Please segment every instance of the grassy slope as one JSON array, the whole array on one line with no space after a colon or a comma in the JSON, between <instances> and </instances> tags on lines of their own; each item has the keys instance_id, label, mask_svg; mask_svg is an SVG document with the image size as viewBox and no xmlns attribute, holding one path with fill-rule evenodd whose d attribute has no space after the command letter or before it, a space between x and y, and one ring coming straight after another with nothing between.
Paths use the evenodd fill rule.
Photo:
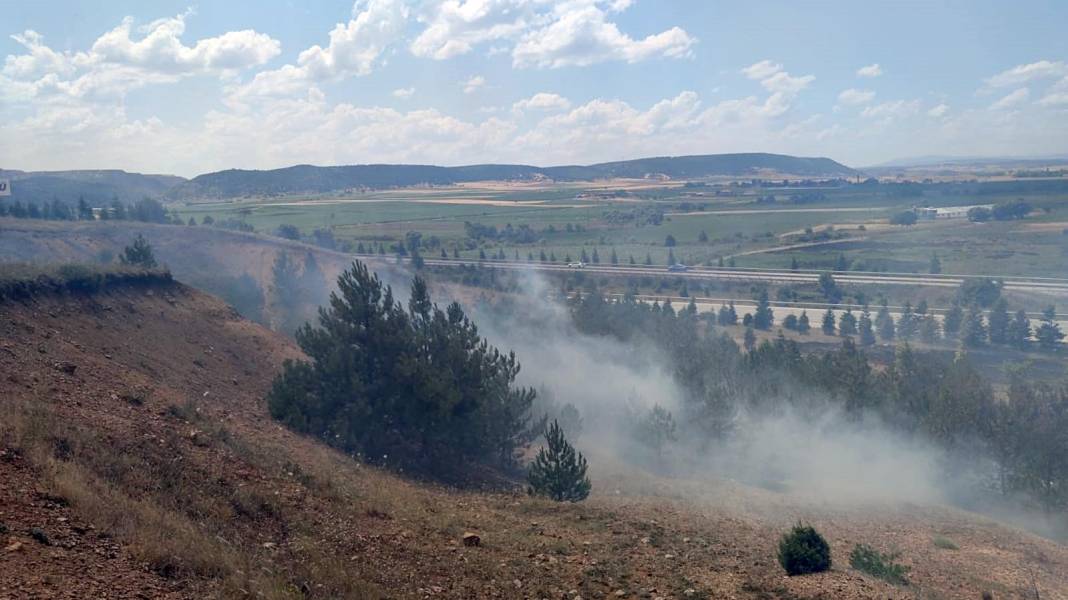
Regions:
<instances>
[{"instance_id":1,"label":"grassy slope","mask_svg":"<svg viewBox=\"0 0 1068 600\"><path fill-rule=\"evenodd\" d=\"M617 597L861 598L899 594L892 587L844 567L851 543L862 540L886 551L897 546L912 569L913 588L926 597L975 597L988 588L999 596L1024 593L1031 569L1045 598L1067 598L1068 549L946 508L887 507L878 514L799 504L777 494L731 483L673 480L635 471L593 451L595 494L583 505L557 505L520 494L460 492L410 482L365 466L274 425L260 400L282 359L300 354L289 342L241 319L218 301L175 283L148 290L114 289L92 297L39 297L29 302L0 304L0 431L2 480L0 517L23 548L0 557L5 573L0 595L17 590L47 595L49 589L80 598L109 590L119 597L151 596L188 597L261 595L265 597L440 597L559 598L574 589L585 598ZM776 534L799 517L812 521L827 533L839 562L830 573L804 578L785 578L773 560ZM30 527L44 527L55 545L46 548L28 538ZM482 535L483 546L465 549L458 540L466 530ZM931 540L937 535L951 538L960 551L939 550ZM74 576L72 563L97 576ZM36 489L38 494L14 493L19 487ZM108 550L115 559L105 559L96 549Z\"/></svg>"}]
</instances>

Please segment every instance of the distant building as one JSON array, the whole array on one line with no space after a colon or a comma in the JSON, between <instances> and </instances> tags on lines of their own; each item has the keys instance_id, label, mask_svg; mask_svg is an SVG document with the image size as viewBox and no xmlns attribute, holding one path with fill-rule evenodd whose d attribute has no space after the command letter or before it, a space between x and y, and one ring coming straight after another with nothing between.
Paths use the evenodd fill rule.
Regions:
<instances>
[{"instance_id":1,"label":"distant building","mask_svg":"<svg viewBox=\"0 0 1068 600\"><path fill-rule=\"evenodd\" d=\"M968 217L968 213L971 209L979 207L988 209L992 209L994 205L989 204L983 205L972 205L960 206L938 207L918 207L914 209L918 217L922 219L963 219Z\"/></svg>"}]
</instances>

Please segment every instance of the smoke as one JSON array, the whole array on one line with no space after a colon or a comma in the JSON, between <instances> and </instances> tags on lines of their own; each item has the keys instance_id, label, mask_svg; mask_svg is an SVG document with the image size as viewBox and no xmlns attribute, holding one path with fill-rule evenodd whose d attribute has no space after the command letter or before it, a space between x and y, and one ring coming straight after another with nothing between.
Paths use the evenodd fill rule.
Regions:
<instances>
[{"instance_id":1,"label":"smoke","mask_svg":"<svg viewBox=\"0 0 1068 600\"><path fill-rule=\"evenodd\" d=\"M870 420L860 423L846 417L826 399L813 392L802 413L785 403L767 402L777 408L760 411L736 402L731 434L716 438L682 420L686 418L685 395L676 383L664 352L648 341L620 342L613 338L583 334L574 327L566 307L551 298L551 290L544 280L531 273L521 279L522 294L508 310L478 310L474 317L484 335L501 350L514 350L523 365L519 383L536 387L547 398L538 407L553 417L565 403L574 405L582 416L583 429L575 444L591 457L591 469L596 480L599 461L618 469L618 465L677 480L711 481L729 479L791 497L791 501L838 506L897 503L939 503L949 497L940 477L939 452L916 441L906 439ZM655 404L673 412L677 427L676 439L662 448L652 448L640 434L641 420Z\"/></svg>"}]
</instances>

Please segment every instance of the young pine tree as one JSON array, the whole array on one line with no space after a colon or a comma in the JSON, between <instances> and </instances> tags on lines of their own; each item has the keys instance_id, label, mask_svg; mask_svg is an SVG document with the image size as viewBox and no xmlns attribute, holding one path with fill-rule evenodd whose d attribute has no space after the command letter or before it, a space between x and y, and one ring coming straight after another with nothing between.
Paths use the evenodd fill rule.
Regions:
<instances>
[{"instance_id":1,"label":"young pine tree","mask_svg":"<svg viewBox=\"0 0 1068 600\"><path fill-rule=\"evenodd\" d=\"M588 498L591 486L590 479L586 476L587 461L566 439L558 421L553 421L546 434L547 446L540 450L528 471L529 494L534 495L543 495L559 502L578 502Z\"/></svg>"},{"instance_id":2,"label":"young pine tree","mask_svg":"<svg viewBox=\"0 0 1068 600\"><path fill-rule=\"evenodd\" d=\"M828 308L823 316L821 328L824 335L832 336L835 335L836 327L836 319L833 311Z\"/></svg>"},{"instance_id":3,"label":"young pine tree","mask_svg":"<svg viewBox=\"0 0 1068 600\"><path fill-rule=\"evenodd\" d=\"M1013 319L1008 326L1006 336L1006 343L1015 348L1022 350L1026 350L1032 334L1031 324L1026 314L1023 310L1018 310Z\"/></svg>"},{"instance_id":4,"label":"young pine tree","mask_svg":"<svg viewBox=\"0 0 1068 600\"><path fill-rule=\"evenodd\" d=\"M809 317L808 318L807 313L804 309L798 321L797 331L803 335L807 334L811 328Z\"/></svg>"},{"instance_id":5,"label":"young pine tree","mask_svg":"<svg viewBox=\"0 0 1068 600\"><path fill-rule=\"evenodd\" d=\"M151 245L147 242L143 236L139 234L132 245L125 247L123 253L120 257L120 262L125 265L141 267L147 269L155 268L157 264Z\"/></svg>"},{"instance_id":6,"label":"young pine tree","mask_svg":"<svg viewBox=\"0 0 1068 600\"><path fill-rule=\"evenodd\" d=\"M858 327L859 341L862 346L873 346L876 341L871 317L869 312L866 308L862 313L860 318Z\"/></svg>"},{"instance_id":7,"label":"young pine tree","mask_svg":"<svg viewBox=\"0 0 1068 600\"><path fill-rule=\"evenodd\" d=\"M1055 307L1051 305L1043 311L1043 318L1042 322L1035 330L1035 336L1041 349L1051 351L1055 349L1060 341L1066 336L1060 329L1059 324L1055 322L1056 316Z\"/></svg>"}]
</instances>

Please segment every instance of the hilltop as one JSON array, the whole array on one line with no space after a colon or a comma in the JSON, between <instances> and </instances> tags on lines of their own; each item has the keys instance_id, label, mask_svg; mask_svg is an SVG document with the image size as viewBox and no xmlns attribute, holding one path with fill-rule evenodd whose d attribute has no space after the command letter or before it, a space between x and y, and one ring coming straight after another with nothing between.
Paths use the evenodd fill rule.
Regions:
<instances>
[{"instance_id":1,"label":"hilltop","mask_svg":"<svg viewBox=\"0 0 1068 600\"><path fill-rule=\"evenodd\" d=\"M491 164L451 167L424 165L392 165L378 164L343 166L323 166L301 165L265 171L234 169L201 175L175 186L167 193L171 199L228 198L252 195L276 195L292 193L322 193L350 189L403 187L421 185L447 185L482 181L523 180L587 181L600 179L661 177L673 179L698 178L716 176L756 177L774 173L805 177L838 177L855 175L856 171L827 158L808 158L759 153L648 158L588 165L545 167L523 165Z\"/></svg>"},{"instance_id":2,"label":"hilltop","mask_svg":"<svg viewBox=\"0 0 1068 600\"><path fill-rule=\"evenodd\" d=\"M90 291L43 290L17 301L0 301L0 521L4 524L0 597L62 597L471 598L871 598L916 593L924 597L973 598L990 589L998 598L1025 595L1034 583L1045 598L1068 598L1068 551L1062 546L961 511L937 506L834 507L728 481L662 477L617 463L598 448L584 447L593 465L594 493L585 504L556 504L507 489L458 491L410 480L375 469L278 426L268 415L262 398L283 360L301 356L291 341L244 319L218 300L174 281L156 280L137 285L122 281ZM799 519L814 522L830 539L836 562L832 571L812 576L786 578L773 558L778 533ZM900 552L912 571L910 588L897 588L847 568L847 551L857 541ZM469 530L481 536L481 545L467 548L459 540ZM936 547L935 536L951 539L957 550Z\"/></svg>"}]
</instances>

